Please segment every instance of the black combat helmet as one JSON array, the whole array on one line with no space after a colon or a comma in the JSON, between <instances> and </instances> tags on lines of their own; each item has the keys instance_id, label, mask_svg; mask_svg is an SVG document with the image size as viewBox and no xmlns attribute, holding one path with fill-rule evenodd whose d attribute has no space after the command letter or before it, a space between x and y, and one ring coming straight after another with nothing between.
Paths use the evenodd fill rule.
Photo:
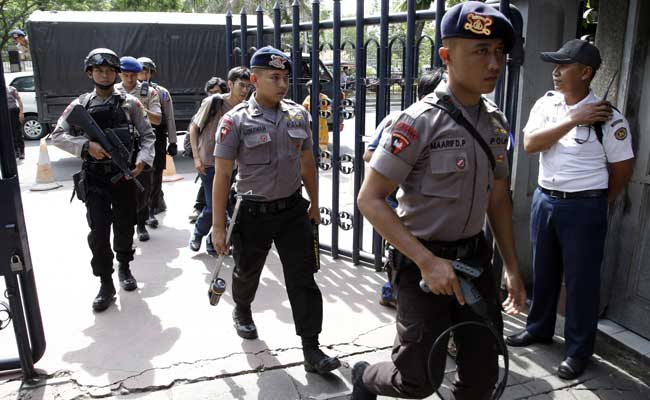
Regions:
<instances>
[{"instance_id":1,"label":"black combat helmet","mask_svg":"<svg viewBox=\"0 0 650 400\"><path fill-rule=\"evenodd\" d=\"M143 66L143 67L147 69L151 72L156 72L156 65L152 59L147 57L141 57L136 60Z\"/></svg>"},{"instance_id":2,"label":"black combat helmet","mask_svg":"<svg viewBox=\"0 0 650 400\"><path fill-rule=\"evenodd\" d=\"M117 70L117 72L120 72L120 60L116 53L110 49L104 48L97 48L90 51L86 57L84 61L84 68L87 72L91 67L105 65L111 66Z\"/></svg>"}]
</instances>

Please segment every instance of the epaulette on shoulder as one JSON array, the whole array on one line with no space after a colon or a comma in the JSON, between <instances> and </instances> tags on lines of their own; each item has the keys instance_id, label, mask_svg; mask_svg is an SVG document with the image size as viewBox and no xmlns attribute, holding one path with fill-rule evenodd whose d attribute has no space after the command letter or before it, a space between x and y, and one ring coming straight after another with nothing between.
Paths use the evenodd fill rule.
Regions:
<instances>
[{"instance_id":1,"label":"epaulette on shoulder","mask_svg":"<svg viewBox=\"0 0 650 400\"><path fill-rule=\"evenodd\" d=\"M425 112L435 107L434 105L437 101L437 97L433 94L427 96L421 100L414 103L403 111L403 114L415 119Z\"/></svg>"},{"instance_id":2,"label":"epaulette on shoulder","mask_svg":"<svg viewBox=\"0 0 650 400\"><path fill-rule=\"evenodd\" d=\"M243 101L235 106L230 110L233 112L235 112L248 107L249 106L249 102L246 100Z\"/></svg>"},{"instance_id":3,"label":"epaulette on shoulder","mask_svg":"<svg viewBox=\"0 0 650 400\"><path fill-rule=\"evenodd\" d=\"M547 91L545 95L546 96L555 96L555 92L553 91Z\"/></svg>"},{"instance_id":4,"label":"epaulette on shoulder","mask_svg":"<svg viewBox=\"0 0 650 400\"><path fill-rule=\"evenodd\" d=\"M289 105L295 106L299 104L290 99L282 99L282 102L284 102Z\"/></svg>"}]
</instances>

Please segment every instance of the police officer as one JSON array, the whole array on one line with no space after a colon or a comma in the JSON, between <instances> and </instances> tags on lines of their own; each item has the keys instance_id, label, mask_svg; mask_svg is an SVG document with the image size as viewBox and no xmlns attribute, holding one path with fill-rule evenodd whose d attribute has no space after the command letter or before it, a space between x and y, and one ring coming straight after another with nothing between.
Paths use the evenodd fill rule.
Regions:
<instances>
[{"instance_id":1,"label":"police officer","mask_svg":"<svg viewBox=\"0 0 650 400\"><path fill-rule=\"evenodd\" d=\"M142 71L143 67L134 57L128 56L120 57L121 67L120 77L122 81L116 85L117 90L122 91L135 97L144 105L143 115L148 118L154 127L160 126L162 119L162 112L158 92L147 84L137 81L138 74ZM136 231L141 242L148 241L150 237L146 227L146 222L150 215L149 208L149 200L151 195L153 182L153 168L147 166L137 179L140 181L145 190L137 193L137 224Z\"/></svg>"},{"instance_id":2,"label":"police officer","mask_svg":"<svg viewBox=\"0 0 650 400\"><path fill-rule=\"evenodd\" d=\"M133 259L133 237L136 214L135 194L136 190L133 180L121 179L114 184L110 181L118 172L109 159L109 155L99 143L89 140L84 133L70 127L66 120L71 108L79 104L83 105L102 129L112 129L120 139L127 149L134 151L134 126L139 133L140 147L135 157L132 173L135 177L144 170L145 166L153 163L155 138L152 127L143 113L143 105L134 97L119 91L114 87L120 68L120 60L112 50L100 48L90 51L84 62L86 75L93 81L95 88L92 92L81 95L71 103L61 116L52 135L53 144L83 159L82 169L85 173L87 184L86 202L87 218L90 229L88 241L92 254L91 264L94 275L101 279L100 291L93 301L93 310L102 311L109 307L116 292L112 281L113 265L113 252L111 248L110 231L113 224L113 247L118 263L118 275L121 287L127 291L136 290L137 283L130 270L129 264Z\"/></svg>"},{"instance_id":3,"label":"police officer","mask_svg":"<svg viewBox=\"0 0 650 400\"><path fill-rule=\"evenodd\" d=\"M155 89L158 95L160 101L162 112L162 123L154 127L156 134L156 154L153 169L153 182L149 202L149 217L145 223L152 228L157 228L158 222L155 216L155 211L164 211L166 207L162 190L162 181L163 171L166 165L166 154L174 157L177 153L177 137L172 98L168 90L157 83L152 82L153 75L158 70L153 60L147 57L141 57L136 60L142 65L142 70L138 75L138 79L143 86L149 85Z\"/></svg>"},{"instance_id":4,"label":"police officer","mask_svg":"<svg viewBox=\"0 0 650 400\"><path fill-rule=\"evenodd\" d=\"M504 116L493 103L481 95L492 91L505 63L505 55L513 46L514 32L510 23L501 13L481 2L469 1L450 8L442 19L442 45L438 53L448 69L448 82L441 82L434 92L405 110L384 135L370 162L370 167L358 197L359 209L373 225L396 249L392 257L391 276L397 296L397 336L390 361L371 365L361 361L352 368L353 400L376 399L377 395L404 398L425 398L436 390L427 373L428 365L441 372L445 369L445 351L428 359L433 342L447 327L463 321L481 319L465 304L458 280L450 261L460 258L468 263L481 266L484 272L473 281L488 305L489 316L496 327L503 328L491 263L492 253L482 231L486 212L503 259L509 295L503 305L507 312L515 313L525 302L525 291L518 268L512 231L512 209L507 190L508 167L506 149L508 129ZM454 332L458 371L453 390L456 399L484 399L493 389L498 376L497 354L492 335L486 330L471 326ZM399 185L397 214L386 204L385 199ZM418 285L423 279L433 293L425 293Z\"/></svg>"},{"instance_id":5,"label":"police officer","mask_svg":"<svg viewBox=\"0 0 650 400\"><path fill-rule=\"evenodd\" d=\"M574 379L581 375L593 353L599 309L600 271L607 229L608 202L612 202L626 186L632 174L634 159L628 122L625 117L607 102L596 97L590 89L590 84L601 63L600 51L588 42L576 39L567 42L556 52L541 53L542 60L555 64L553 71L554 91L550 91L538 100L532 109L524 131L524 149L531 153L540 153L539 186L534 193L531 210L531 240L533 259L533 288L532 305L528 316L526 329L506 339L509 346L525 346L537 343L551 343L555 328L557 303L563 272L566 284L565 358L558 368L558 377L565 379Z\"/></svg>"},{"instance_id":6,"label":"police officer","mask_svg":"<svg viewBox=\"0 0 650 400\"><path fill-rule=\"evenodd\" d=\"M252 316L251 308L268 251L274 242L280 257L297 335L301 336L306 371L310 372L325 373L340 367L340 361L324 354L319 348L318 338L322 327L322 296L314 278L315 267L311 221L319 224L318 191L308 114L304 108L292 101L284 99L292 66L288 57L278 50L268 46L257 50L251 59L251 80L256 89L254 96L234 108L222 118L217 131L217 143L215 149L215 175L213 191L213 243L219 253L224 254L228 251L225 241L225 223L227 196L234 163L239 164L235 190L241 194L249 192L261 197L261 201L243 200L232 236L234 266L232 292L235 304L233 319L238 336L247 339L256 339L258 335ZM301 196L301 183L305 186L310 202Z\"/></svg>"}]
</instances>

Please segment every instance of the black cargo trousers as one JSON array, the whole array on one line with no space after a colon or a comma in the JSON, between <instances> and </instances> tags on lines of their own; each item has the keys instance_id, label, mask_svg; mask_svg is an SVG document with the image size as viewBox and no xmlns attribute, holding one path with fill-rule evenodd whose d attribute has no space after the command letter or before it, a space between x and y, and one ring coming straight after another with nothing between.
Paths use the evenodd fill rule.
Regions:
<instances>
[{"instance_id":1,"label":"black cargo trousers","mask_svg":"<svg viewBox=\"0 0 650 400\"><path fill-rule=\"evenodd\" d=\"M454 296L436 295L422 291L419 285L421 274L415 263L395 250L389 272L397 298L397 333L392 352L392 361L371 365L364 371L363 384L371 391L379 395L402 398L426 398L436 390L428 376L429 357L433 343L444 330L462 321L482 321L468 306L460 306ZM474 326L464 326L454 331L454 339L457 349L457 372L453 389L455 400L471 400L488 399L498 378L498 355L495 337L486 329ZM497 289L491 266L492 251L482 233L467 240L451 243L429 242L424 244L437 256L448 259L460 258L464 261L483 268L483 274L473 281L492 312L492 319L501 335L503 327L500 304L497 299ZM446 360L446 344L442 344L432 363L432 370L444 371Z\"/></svg>"},{"instance_id":2,"label":"black cargo trousers","mask_svg":"<svg viewBox=\"0 0 650 400\"><path fill-rule=\"evenodd\" d=\"M307 210L310 203L297 192L291 197L271 202L258 202L242 201L232 235L233 255L235 266L233 273L232 293L235 304L245 310L249 308L254 299L262 270L272 243L276 246L282 264L286 287L291 307L297 336L306 337L315 337L321 332L323 315L322 295L314 279L315 267L315 255L313 245L313 235Z\"/></svg>"},{"instance_id":3,"label":"black cargo trousers","mask_svg":"<svg viewBox=\"0 0 650 400\"><path fill-rule=\"evenodd\" d=\"M92 255L91 264L94 276L110 275L113 271L114 250L116 259L120 262L128 263L133 260L134 251L133 244L134 227L136 220L136 190L135 183L131 180L120 179L116 184L111 183L111 177L115 176L116 170L106 164L96 164L85 162L82 168L86 169L88 190L86 197L87 220L90 230L88 237L88 242ZM110 233L112 225L113 231L113 247L111 250Z\"/></svg>"},{"instance_id":4,"label":"black cargo trousers","mask_svg":"<svg viewBox=\"0 0 650 400\"><path fill-rule=\"evenodd\" d=\"M158 208L164 203L164 194L162 190L162 184L163 172L166 166L167 137L166 128L155 127L155 131L156 137L154 145L155 152L155 156L153 164L153 170L151 176L152 181L150 194L149 195L149 207L153 209Z\"/></svg>"},{"instance_id":5,"label":"black cargo trousers","mask_svg":"<svg viewBox=\"0 0 650 400\"><path fill-rule=\"evenodd\" d=\"M136 219L137 225L144 225L149 216L150 198L153 189L154 169L146 164L143 170L136 178L145 189L142 191L136 189L136 205L137 215Z\"/></svg>"}]
</instances>

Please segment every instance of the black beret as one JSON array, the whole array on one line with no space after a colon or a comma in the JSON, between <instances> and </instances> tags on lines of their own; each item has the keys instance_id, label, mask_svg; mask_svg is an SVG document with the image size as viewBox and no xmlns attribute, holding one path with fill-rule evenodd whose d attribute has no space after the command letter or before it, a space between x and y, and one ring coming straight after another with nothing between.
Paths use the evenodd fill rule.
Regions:
<instances>
[{"instance_id":1,"label":"black beret","mask_svg":"<svg viewBox=\"0 0 650 400\"><path fill-rule=\"evenodd\" d=\"M500 38L504 40L505 49L506 53L510 51L514 44L515 34L511 23L504 15L493 7L484 3L476 1L468 1L456 5L448 10L443 17L441 24L442 39L457 37L461 38L476 39L483 39L487 38L491 39Z\"/></svg>"},{"instance_id":2,"label":"black beret","mask_svg":"<svg viewBox=\"0 0 650 400\"><path fill-rule=\"evenodd\" d=\"M292 64L290 59L286 54L271 46L267 46L261 48L254 53L251 59L250 66L252 68L259 68L291 71Z\"/></svg>"}]
</instances>

